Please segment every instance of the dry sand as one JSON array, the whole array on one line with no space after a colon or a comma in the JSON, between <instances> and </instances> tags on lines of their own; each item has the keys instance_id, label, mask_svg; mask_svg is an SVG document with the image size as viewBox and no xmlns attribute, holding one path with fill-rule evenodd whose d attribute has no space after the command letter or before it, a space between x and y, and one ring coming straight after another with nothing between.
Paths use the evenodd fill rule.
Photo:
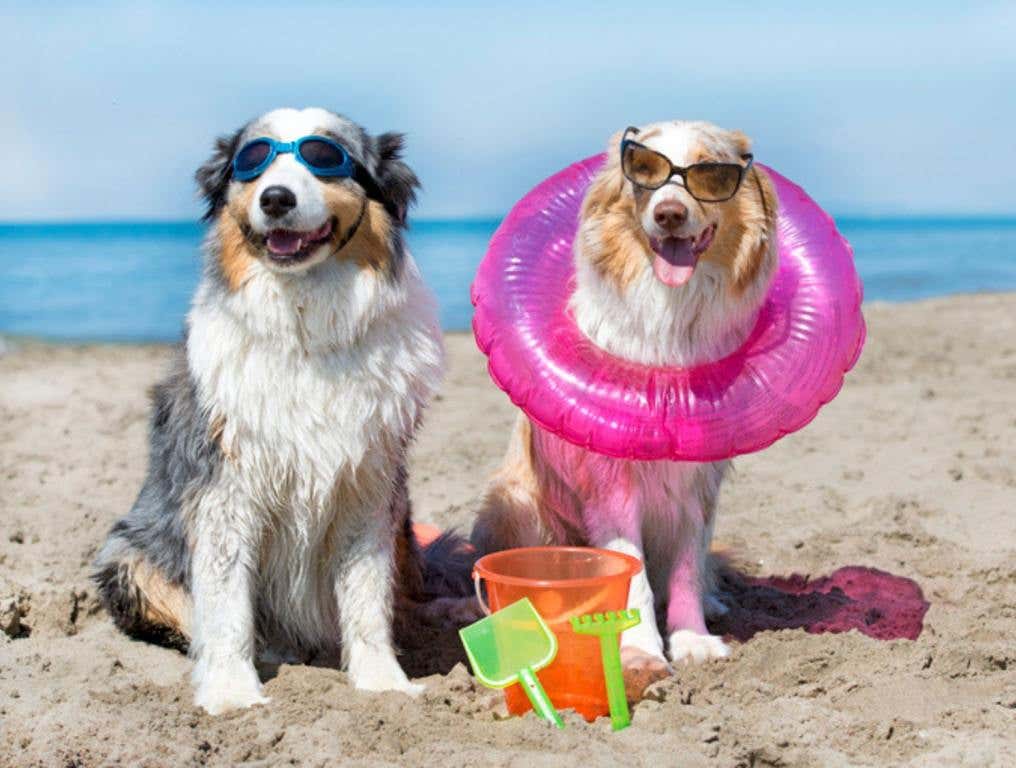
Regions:
<instances>
[{"instance_id":1,"label":"dry sand","mask_svg":"<svg viewBox=\"0 0 1016 768\"><path fill-rule=\"evenodd\" d=\"M1016 766L1016 294L945 299L904 306L869 305L869 345L841 394L807 429L737 463L738 471L723 491L717 536L738 550L749 574L827 574L843 565L868 565L916 580L930 605L918 640L879 641L860 634L808 634L801 630L762 632L735 648L731 660L682 670L636 707L632 728L614 735L604 719L590 726L568 714L568 730L554 733L533 717L501 720L498 695L476 688L459 660L455 637L415 632L404 638L404 662L428 687L421 700L356 692L329 662L262 669L271 704L214 719L192 707L185 656L122 637L99 609L87 577L89 561L112 520L131 505L145 468L146 389L161 373L168 351L156 346L54 346L8 340L0 365L0 760L3 766L368 764L473 766L866 765ZM451 369L443 395L431 410L413 456L412 486L418 520L467 526L477 497L503 449L514 408L490 382L469 336L449 336Z\"/></svg>"}]
</instances>

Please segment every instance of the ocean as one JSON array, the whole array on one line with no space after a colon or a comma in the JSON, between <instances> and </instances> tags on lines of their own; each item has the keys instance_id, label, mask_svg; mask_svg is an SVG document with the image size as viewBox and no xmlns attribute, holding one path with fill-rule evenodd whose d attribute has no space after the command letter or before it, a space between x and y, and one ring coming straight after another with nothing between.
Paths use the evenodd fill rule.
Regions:
<instances>
[{"instance_id":1,"label":"ocean","mask_svg":"<svg viewBox=\"0 0 1016 768\"><path fill-rule=\"evenodd\" d=\"M204 228L193 222L92 222L86 223L0 224L0 334L32 336L65 341L168 341L179 339L183 318L201 269L199 246ZM1016 290L1016 218L843 218L836 220L841 231L854 247L857 266L864 282L866 299L897 302L950 294ZM407 237L412 251L440 304L442 326L447 330L467 330L471 324L469 285L499 220L414 221Z\"/></svg>"}]
</instances>

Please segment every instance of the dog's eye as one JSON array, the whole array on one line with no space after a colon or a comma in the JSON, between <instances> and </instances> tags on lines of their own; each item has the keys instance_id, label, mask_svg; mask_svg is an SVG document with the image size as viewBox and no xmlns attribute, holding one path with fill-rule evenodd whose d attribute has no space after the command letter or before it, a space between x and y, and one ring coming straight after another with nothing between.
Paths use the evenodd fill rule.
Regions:
<instances>
[{"instance_id":1,"label":"dog's eye","mask_svg":"<svg viewBox=\"0 0 1016 768\"><path fill-rule=\"evenodd\" d=\"M253 170L262 164L268 156L272 146L267 142L262 140L255 140L244 146L237 154L235 160L235 167L242 172Z\"/></svg>"},{"instance_id":2,"label":"dog's eye","mask_svg":"<svg viewBox=\"0 0 1016 768\"><path fill-rule=\"evenodd\" d=\"M346 157L344 151L337 146L320 140L312 139L303 142L300 147L300 154L306 162L315 168L324 169L331 169L340 167L345 163Z\"/></svg>"}]
</instances>

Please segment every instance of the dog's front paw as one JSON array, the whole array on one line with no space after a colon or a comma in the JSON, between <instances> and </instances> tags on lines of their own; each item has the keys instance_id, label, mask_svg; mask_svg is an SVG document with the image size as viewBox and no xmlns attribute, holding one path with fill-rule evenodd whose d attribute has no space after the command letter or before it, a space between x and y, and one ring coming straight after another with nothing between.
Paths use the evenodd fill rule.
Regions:
<instances>
[{"instance_id":1,"label":"dog's front paw","mask_svg":"<svg viewBox=\"0 0 1016 768\"><path fill-rule=\"evenodd\" d=\"M211 715L217 715L233 710L245 708L269 702L269 698L264 696L261 691L261 685L256 671L252 662L241 660L208 664L199 662L195 669L193 678L196 688L194 702Z\"/></svg>"},{"instance_id":2,"label":"dog's front paw","mask_svg":"<svg viewBox=\"0 0 1016 768\"><path fill-rule=\"evenodd\" d=\"M678 630L671 634L669 640L669 657L673 663L684 662L702 662L712 659L727 658L730 654L730 649L719 636L698 633L691 630Z\"/></svg>"},{"instance_id":3,"label":"dog's front paw","mask_svg":"<svg viewBox=\"0 0 1016 768\"><path fill-rule=\"evenodd\" d=\"M411 682L407 677L393 655L379 654L372 655L350 664L349 673L351 681L357 689L369 691L398 691L413 697L419 696L424 690L425 686Z\"/></svg>"},{"instance_id":4,"label":"dog's front paw","mask_svg":"<svg viewBox=\"0 0 1016 768\"><path fill-rule=\"evenodd\" d=\"M629 701L635 702L642 700L645 690L652 684L668 677L674 673L664 657L652 654L640 648L632 646L622 646L621 653L626 696Z\"/></svg>"}]
</instances>

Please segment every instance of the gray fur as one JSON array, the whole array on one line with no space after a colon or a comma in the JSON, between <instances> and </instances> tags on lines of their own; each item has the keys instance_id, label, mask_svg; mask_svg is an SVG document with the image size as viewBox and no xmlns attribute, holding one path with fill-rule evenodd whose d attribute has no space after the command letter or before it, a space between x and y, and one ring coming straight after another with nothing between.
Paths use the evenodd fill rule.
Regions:
<instances>
[{"instance_id":1,"label":"gray fur","mask_svg":"<svg viewBox=\"0 0 1016 768\"><path fill-rule=\"evenodd\" d=\"M470 597L474 591L472 571L478 555L466 539L455 531L445 531L422 550L425 595L429 599L444 597Z\"/></svg>"},{"instance_id":2,"label":"gray fur","mask_svg":"<svg viewBox=\"0 0 1016 768\"><path fill-rule=\"evenodd\" d=\"M150 425L150 452L148 472L138 497L129 513L114 524L96 559L94 578L98 585L101 599L118 624L128 632L144 634L151 630L141 622L142 596L133 593L123 563L139 554L170 583L189 588L190 552L182 509L185 501L213 483L221 467L223 456L210 435L210 426L197 401L196 386L188 371L185 340L174 357L169 374L152 389L153 406Z\"/></svg>"},{"instance_id":3,"label":"gray fur","mask_svg":"<svg viewBox=\"0 0 1016 768\"><path fill-rule=\"evenodd\" d=\"M132 509L113 526L95 560L93 576L102 602L121 628L132 635L180 646L187 641L167 628L148 625L145 619L145 597L131 576L130 565L140 557L167 581L191 592L191 546L183 510L217 481L225 457L216 443L209 418L198 402L196 383L188 368L187 337L176 352L168 375L152 389L153 405L149 437L149 464L146 478ZM398 279L405 254L403 232L409 207L413 204L420 180L402 160L403 135L389 132L375 137L344 117L337 115L317 132L339 141L369 175L364 181L382 195L384 207L393 221L389 243L393 267L391 279ZM420 553L412 536L411 517L405 468L400 466L391 504L393 517L409 541L416 573L409 574L412 590L422 597L470 594L471 586L468 577L472 562L461 537L444 535ZM203 219L212 222L204 244L206 278L225 293L228 289L219 258L220 240L216 220L233 189L232 158L246 141L267 133L266 127L256 119L234 133L217 138L212 156L194 174L207 207ZM355 179L321 179L322 183L356 184Z\"/></svg>"},{"instance_id":4,"label":"gray fur","mask_svg":"<svg viewBox=\"0 0 1016 768\"><path fill-rule=\"evenodd\" d=\"M417 188L421 186L418 177L402 159L405 137L402 133L388 132L373 137L359 125L339 113L332 113L334 120L328 125L319 127L315 132L333 139L345 148L353 160L365 169L385 198L385 208L399 227L406 227L409 207L415 202ZM261 120L254 120L238 131L232 138L235 142L230 150L230 137L223 137L218 140L215 153L197 174L204 195L219 188L205 186L204 178L222 179L215 171L223 168L223 152L228 151L225 161L225 170L229 171L231 160L237 149L249 141L267 133L267 128ZM356 183L349 179L333 180L323 179L323 183ZM229 179L228 173L225 178L227 186Z\"/></svg>"},{"instance_id":5,"label":"gray fur","mask_svg":"<svg viewBox=\"0 0 1016 768\"><path fill-rule=\"evenodd\" d=\"M408 225L408 210L416 201L416 191L422 185L415 173L402 159L405 141L405 135L394 131L372 136L359 125L340 114L333 113L333 122L314 131L333 139L343 146L354 160L367 172L369 178L364 182L374 186L395 226L390 229L389 252L393 255L391 279L399 277L405 251L403 231ZM201 196L207 205L203 220L211 223L223 208L228 196L232 180L232 160L237 151L247 142L271 133L262 119L255 119L231 134L217 138L211 155L195 174ZM218 257L218 239L213 226L205 245L205 273L225 289L226 284ZM321 183L356 184L354 179L329 179L322 176ZM238 222L243 228L246 222Z\"/></svg>"},{"instance_id":6,"label":"gray fur","mask_svg":"<svg viewBox=\"0 0 1016 768\"><path fill-rule=\"evenodd\" d=\"M213 153L205 163L196 170L195 176L201 195L206 203L206 210L202 218L205 221L211 221L224 206L232 176L232 160L239 147L240 139L244 132L243 128L230 135L222 136L216 139Z\"/></svg>"},{"instance_id":7,"label":"gray fur","mask_svg":"<svg viewBox=\"0 0 1016 768\"><path fill-rule=\"evenodd\" d=\"M392 202L397 212L396 220L398 224L405 226L409 207L416 201L416 190L421 186L418 177L401 158L404 145L404 134L389 132L380 135L374 140L379 160L374 172L381 189Z\"/></svg>"}]
</instances>

